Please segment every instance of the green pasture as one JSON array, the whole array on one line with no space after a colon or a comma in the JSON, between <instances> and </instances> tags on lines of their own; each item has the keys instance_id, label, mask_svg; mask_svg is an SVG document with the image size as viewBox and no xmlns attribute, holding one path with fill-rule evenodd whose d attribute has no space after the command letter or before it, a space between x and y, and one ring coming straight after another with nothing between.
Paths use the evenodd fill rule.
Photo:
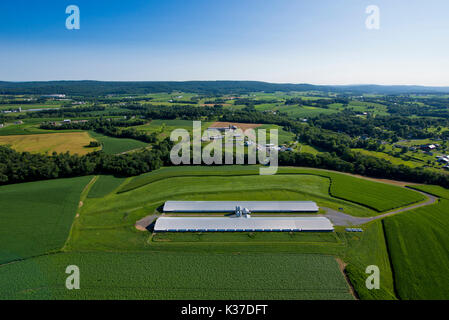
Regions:
<instances>
[{"instance_id":1,"label":"green pasture","mask_svg":"<svg viewBox=\"0 0 449 320\"><path fill-rule=\"evenodd\" d=\"M128 139L111 137L91 131L89 131L89 135L93 138L101 142L103 146L102 150L106 153L111 154L116 154L125 152L141 148L147 147L149 145L144 142L132 139Z\"/></svg>"},{"instance_id":2,"label":"green pasture","mask_svg":"<svg viewBox=\"0 0 449 320\"><path fill-rule=\"evenodd\" d=\"M295 134L291 132L284 130L282 126L272 125L263 125L255 129L263 129L267 130L267 143L271 143L269 141L268 135L270 131L268 130L273 129L277 129L278 131L278 143L279 145L286 144L290 143L295 140Z\"/></svg>"},{"instance_id":3,"label":"green pasture","mask_svg":"<svg viewBox=\"0 0 449 320\"><path fill-rule=\"evenodd\" d=\"M187 130L192 135L193 125L193 121L189 120L182 120L178 119L174 120L162 120L156 119L147 124L134 127L138 130L147 132L147 134L156 133L161 140L165 138L170 137L171 132L177 129L183 129ZM206 130L212 123L210 122L201 122L202 131Z\"/></svg>"},{"instance_id":4,"label":"green pasture","mask_svg":"<svg viewBox=\"0 0 449 320\"><path fill-rule=\"evenodd\" d=\"M363 154L368 155L387 160L393 164L398 165L403 165L415 168L416 167L421 167L427 164L423 161L411 160L405 160L398 157L392 156L386 153L382 152L370 151L362 149L352 149L352 150Z\"/></svg>"},{"instance_id":5,"label":"green pasture","mask_svg":"<svg viewBox=\"0 0 449 320\"><path fill-rule=\"evenodd\" d=\"M332 181L329 189L321 194L319 194L346 200L375 210L381 212L404 206L424 200L425 197L416 192L395 186L359 178L344 174L323 170L299 168L291 168L280 167L276 176L269 176L276 179L284 175L289 175L290 182L279 186L286 190L296 192L307 192L307 186L299 184L301 175L307 174L328 178L321 181ZM211 167L202 166L200 167L183 167L163 168L147 174L135 178L120 188L118 192L122 193L128 191L141 187L159 180L174 177L187 176L192 177L211 176L215 177L211 181L221 176L245 176L256 175L255 180L261 183L265 178L259 175L258 166L221 166ZM366 216L374 214L365 208L365 214L352 212L356 215ZM237 183L243 181L249 177L237 178ZM243 188L252 188L255 186L249 185ZM224 185L229 185L225 180ZM196 189L191 189L193 194Z\"/></svg>"}]
</instances>

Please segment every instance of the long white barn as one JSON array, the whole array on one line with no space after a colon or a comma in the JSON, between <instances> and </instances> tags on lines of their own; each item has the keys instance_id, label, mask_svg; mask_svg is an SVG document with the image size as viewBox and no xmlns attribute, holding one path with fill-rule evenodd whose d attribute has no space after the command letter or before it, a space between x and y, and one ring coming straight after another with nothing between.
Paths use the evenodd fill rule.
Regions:
<instances>
[{"instance_id":1,"label":"long white barn","mask_svg":"<svg viewBox=\"0 0 449 320\"><path fill-rule=\"evenodd\" d=\"M253 217L249 218L241 217L161 217L156 220L154 228L154 232L304 232L309 231L326 232L330 232L334 230L332 223L326 217Z\"/></svg>"},{"instance_id":2,"label":"long white barn","mask_svg":"<svg viewBox=\"0 0 449 320\"><path fill-rule=\"evenodd\" d=\"M318 212L319 209L316 203L312 201L168 201L164 203L163 212L194 212L199 213L203 212L214 213L234 213L237 207L247 208L250 212L307 212Z\"/></svg>"}]
</instances>

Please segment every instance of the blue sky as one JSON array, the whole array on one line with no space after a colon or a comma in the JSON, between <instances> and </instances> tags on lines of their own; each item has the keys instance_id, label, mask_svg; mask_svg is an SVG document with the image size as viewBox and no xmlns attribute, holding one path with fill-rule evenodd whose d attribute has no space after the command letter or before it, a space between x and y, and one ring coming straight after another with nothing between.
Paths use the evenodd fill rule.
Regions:
<instances>
[{"instance_id":1,"label":"blue sky","mask_svg":"<svg viewBox=\"0 0 449 320\"><path fill-rule=\"evenodd\" d=\"M13 81L46 80L255 80L274 82L329 84L358 84L362 83L393 84L449 85L449 1L445 0L235 0L107 0L42 0L38 1L20 0L0 1L0 80ZM66 7L73 4L80 8L81 30L65 29ZM366 15L365 8L369 5L377 5L380 9L380 30L368 30L365 26Z\"/></svg>"}]
</instances>

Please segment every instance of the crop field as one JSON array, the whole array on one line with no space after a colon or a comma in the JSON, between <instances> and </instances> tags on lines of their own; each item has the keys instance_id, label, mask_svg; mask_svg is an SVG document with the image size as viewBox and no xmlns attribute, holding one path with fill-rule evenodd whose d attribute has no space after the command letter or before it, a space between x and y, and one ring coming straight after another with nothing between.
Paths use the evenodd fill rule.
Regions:
<instances>
[{"instance_id":1,"label":"crop field","mask_svg":"<svg viewBox=\"0 0 449 320\"><path fill-rule=\"evenodd\" d=\"M92 177L75 178L54 180L0 186L0 201L1 205L0 212L0 264L15 260L46 253L52 250L60 249L68 237L69 231L78 206L81 191Z\"/></svg>"},{"instance_id":2,"label":"crop field","mask_svg":"<svg viewBox=\"0 0 449 320\"><path fill-rule=\"evenodd\" d=\"M360 299L364 300L368 299L377 299L388 300L395 299L395 290L389 253L387 247L382 221L376 221L363 226L363 232L359 234L351 234L345 233L347 240L347 248L343 254L341 254L343 260L347 263L346 272ZM381 275L380 280L380 288L375 290L368 290L365 283L367 276L365 270L368 265L374 265L378 266Z\"/></svg>"},{"instance_id":3,"label":"crop field","mask_svg":"<svg viewBox=\"0 0 449 320\"><path fill-rule=\"evenodd\" d=\"M62 133L58 130L45 130L39 128L40 123L46 121L57 121L61 119L37 118L39 119L26 119L23 124L14 124L14 122L6 122L6 125L2 128L0 128L0 136L17 135L45 134L54 133ZM80 130L66 130L63 132L80 132Z\"/></svg>"},{"instance_id":4,"label":"crop field","mask_svg":"<svg viewBox=\"0 0 449 320\"><path fill-rule=\"evenodd\" d=\"M9 105L2 105L0 106L0 110L4 110L17 109L20 107L22 110L23 113L23 110L38 109L57 108L61 107L61 103L60 102L59 103L55 103L35 104L25 104L21 105L17 104Z\"/></svg>"},{"instance_id":5,"label":"crop field","mask_svg":"<svg viewBox=\"0 0 449 320\"><path fill-rule=\"evenodd\" d=\"M330 186L330 195L365 206L380 212L389 210L425 200L424 196L416 192L399 187L358 178L348 175L322 170L305 169L295 168L280 168L276 176L287 175L298 175L307 174L321 176L330 179L332 182ZM121 193L141 187L155 181L171 177L186 176L233 176L258 175L258 167L224 167L183 167L163 168L154 172L137 177L132 180L128 183L123 185L119 191ZM305 186L299 185L292 180L291 184L284 185L285 189L297 191L302 190L306 190ZM366 211L365 216L373 213ZM326 191L326 195L329 196L329 191Z\"/></svg>"},{"instance_id":6,"label":"crop field","mask_svg":"<svg viewBox=\"0 0 449 320\"><path fill-rule=\"evenodd\" d=\"M91 131L89 131L90 136L102 143L104 152L110 154L117 154L149 146L144 142L132 139L128 139L111 137L107 136Z\"/></svg>"},{"instance_id":7,"label":"crop field","mask_svg":"<svg viewBox=\"0 0 449 320\"><path fill-rule=\"evenodd\" d=\"M113 176L107 175L103 175L99 176L90 190L88 196L90 198L99 198L103 197L112 192L120 186L126 179L127 178L118 178Z\"/></svg>"},{"instance_id":8,"label":"crop field","mask_svg":"<svg viewBox=\"0 0 449 320\"><path fill-rule=\"evenodd\" d=\"M152 240L154 242L166 242L168 241L174 243L179 242L206 243L216 242L225 243L223 242L232 243L246 242L267 243L277 242L294 243L329 243L342 244L345 239L341 238L341 234L337 233L319 233L321 232L301 233L294 232L288 233L284 232L254 233L250 232L228 233L209 233L157 233L153 235Z\"/></svg>"},{"instance_id":9,"label":"crop field","mask_svg":"<svg viewBox=\"0 0 449 320\"><path fill-rule=\"evenodd\" d=\"M332 109L328 109L306 106L291 105L287 106L282 106L276 109L278 110L286 113L290 116L295 117L311 117L316 116L322 114L331 114L336 113L339 111Z\"/></svg>"},{"instance_id":10,"label":"crop field","mask_svg":"<svg viewBox=\"0 0 449 320\"><path fill-rule=\"evenodd\" d=\"M404 160L400 158L392 156L383 152L370 151L362 149L351 149L354 151L359 152L363 154L377 157L389 161L393 164L399 165L403 165L415 168L416 167L421 167L427 164L427 163L423 161L411 160Z\"/></svg>"},{"instance_id":11,"label":"crop field","mask_svg":"<svg viewBox=\"0 0 449 320\"><path fill-rule=\"evenodd\" d=\"M2 282L0 289L0 298L9 299L149 299L354 299L334 257L329 256L292 254L214 254L150 253L69 253L37 258L0 267L0 278ZM82 271L80 290L69 291L65 287L65 268L69 265L77 265Z\"/></svg>"},{"instance_id":12,"label":"crop field","mask_svg":"<svg viewBox=\"0 0 449 320\"><path fill-rule=\"evenodd\" d=\"M412 191L407 189L383 183L379 183L360 178L352 177L342 174L332 172L328 174L332 181L330 193L336 197L364 205L380 212L387 211L414 203L423 201L426 199L424 195Z\"/></svg>"},{"instance_id":13,"label":"crop field","mask_svg":"<svg viewBox=\"0 0 449 320\"><path fill-rule=\"evenodd\" d=\"M374 211L357 204L329 196L329 186L330 182L328 178L309 174L300 174L298 175L286 175L264 176L257 175L243 176L229 176L225 177L215 176L204 176L198 177L180 176L157 181L131 191L111 195L103 199L96 205L100 211L117 208L130 209L150 204L159 205L168 200L313 200L322 206L337 209L342 208L346 212L358 216L370 216L375 215Z\"/></svg>"},{"instance_id":14,"label":"crop field","mask_svg":"<svg viewBox=\"0 0 449 320\"><path fill-rule=\"evenodd\" d=\"M385 229L388 246L395 275L395 284L399 297L403 299L449 299L448 285L449 281L449 252L447 248L449 241L449 200L441 199L439 203L417 209L406 214L390 217L384 220Z\"/></svg>"},{"instance_id":15,"label":"crop field","mask_svg":"<svg viewBox=\"0 0 449 320\"><path fill-rule=\"evenodd\" d=\"M348 274L361 299L394 299L394 293L392 275L381 222L374 222L364 227L365 232L358 234L349 234L343 231L322 234L318 233L296 234L291 235L287 233L253 234L249 233L227 234L216 233L212 234L163 234L152 236L145 232L139 232L132 226L119 226L110 220L107 228L88 224L78 225L75 229L82 229L81 236L74 236L66 250L86 252L118 251L140 252L141 256L147 253L192 253L200 255L214 253L228 254L234 256L249 253L260 255L270 253L274 255L283 254L318 254L340 256L348 263ZM366 275L365 270L366 266L373 264L378 265L382 274L380 290L367 290L365 286ZM125 274L129 271L129 265L123 270L127 270ZM298 265L294 267L298 270L302 270ZM251 278L253 273L249 273Z\"/></svg>"},{"instance_id":16,"label":"crop field","mask_svg":"<svg viewBox=\"0 0 449 320\"><path fill-rule=\"evenodd\" d=\"M262 125L259 129L265 129L267 130L267 134L269 133L269 129L277 129L278 131L278 144L286 144L291 142L295 140L295 135L292 133L284 130L281 126L273 125ZM267 141L267 143L270 143L271 142ZM268 136L267 139L267 140L269 140Z\"/></svg>"},{"instance_id":17,"label":"crop field","mask_svg":"<svg viewBox=\"0 0 449 320\"><path fill-rule=\"evenodd\" d=\"M449 201L449 189L444 188L439 186L431 185L412 185L408 187L418 190L428 193L441 198L448 199Z\"/></svg>"},{"instance_id":18,"label":"crop field","mask_svg":"<svg viewBox=\"0 0 449 320\"><path fill-rule=\"evenodd\" d=\"M0 136L0 145L9 145L17 151L21 152L44 153L52 154L53 152L62 153L69 152L72 154L77 154L82 155L101 149L99 148L89 148L85 147L92 141L96 139L91 138L87 132L65 132L63 133L35 134L36 135L16 135Z\"/></svg>"},{"instance_id":19,"label":"crop field","mask_svg":"<svg viewBox=\"0 0 449 320\"><path fill-rule=\"evenodd\" d=\"M189 166L180 166L166 167L132 178L129 182L124 184L119 190L118 193L129 191L143 186L152 182L172 177L181 176L231 176L254 175L259 173L259 167L255 166L240 166L223 166L222 167L210 166L193 167Z\"/></svg>"},{"instance_id":20,"label":"crop field","mask_svg":"<svg viewBox=\"0 0 449 320\"><path fill-rule=\"evenodd\" d=\"M316 155L317 154L320 152L317 148L306 144L301 144L299 147L300 152L304 153L308 153Z\"/></svg>"},{"instance_id":21,"label":"crop field","mask_svg":"<svg viewBox=\"0 0 449 320\"><path fill-rule=\"evenodd\" d=\"M145 131L149 134L156 133L161 140L165 138L170 137L171 132L177 129L183 129L187 130L192 135L193 125L193 121L189 120L159 120L155 119L157 120L153 120L148 124L143 125L134 127L138 130ZM201 122L202 131L206 130L210 126L210 122Z\"/></svg>"},{"instance_id":22,"label":"crop field","mask_svg":"<svg viewBox=\"0 0 449 320\"><path fill-rule=\"evenodd\" d=\"M78 209L79 217L75 218L68 242L64 245L68 230L53 247L21 256L26 257L63 248L62 252L0 266L0 277L15 284L0 287L0 298L49 299L53 298L70 299L152 298L165 299L203 298L220 299L236 298L261 299L341 299L352 298L334 257L338 256L347 263L348 275L359 296L365 299L394 299L393 281L381 221L370 223L362 234L351 234L338 227L335 233L314 233L300 234L278 233L263 234L255 233L223 234L153 234L136 230L134 226L136 221L151 214L167 199L206 200L252 199L275 200L315 200L326 207L343 208L346 213L363 216L377 214L372 209L329 196L330 180L326 175L334 174L328 171L290 168L282 168L280 176L260 177L256 166L226 166L218 168L181 167L165 168L138 178L147 180L145 185L120 194L113 193L123 180L101 175L84 194L90 192L90 197L82 198L84 205ZM82 290L70 292L63 287L65 282L65 266L76 263L82 270ZM374 291L366 290L364 267L371 264L379 265L382 276L382 289ZM82 188L91 179L87 176L73 198L73 211L66 223L69 229ZM24 214L11 216L8 228L30 215ZM242 270L240 263L250 265L251 272L242 272L237 276L230 270ZM189 280L200 276L206 287L195 287ZM25 211L17 202L10 202L15 212ZM302 278L308 268L314 269L306 281ZM354 183L358 183L360 179L340 174ZM14 249L16 241L7 243L8 250ZM272 288L268 293L262 283L267 282ZM45 212L58 212L56 208L47 208ZM272 283L281 283L284 290L277 288ZM244 283L239 292L235 283ZM283 285L287 281L292 281L292 287ZM375 187L383 184L367 181ZM308 260L329 259L314 263ZM341 286L336 282L338 277L343 281ZM36 220L32 220L31 228L36 226ZM216 283L216 287L208 288L210 283ZM216 255L224 260L215 260ZM284 274L285 280L277 275ZM65 180L49 181L59 183ZM59 187L61 193L68 193ZM195 176L195 172L204 176Z\"/></svg>"},{"instance_id":23,"label":"crop field","mask_svg":"<svg viewBox=\"0 0 449 320\"><path fill-rule=\"evenodd\" d=\"M351 101L348 106L348 108L354 111L359 112L368 112L374 115L389 115L387 106L383 105L383 104L367 102L357 101Z\"/></svg>"}]
</instances>

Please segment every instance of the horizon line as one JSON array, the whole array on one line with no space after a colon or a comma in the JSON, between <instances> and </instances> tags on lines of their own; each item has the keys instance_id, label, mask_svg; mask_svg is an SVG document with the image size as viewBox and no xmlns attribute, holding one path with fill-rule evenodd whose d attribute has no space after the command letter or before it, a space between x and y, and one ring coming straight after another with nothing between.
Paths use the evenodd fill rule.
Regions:
<instances>
[{"instance_id":1,"label":"horizon line","mask_svg":"<svg viewBox=\"0 0 449 320\"><path fill-rule=\"evenodd\" d=\"M22 80L18 81L4 80L0 80L0 83L29 83L64 82L97 82L136 83L143 82L152 83L170 82L174 83L193 82L254 82L270 84L281 85L306 85L326 87L334 87L357 86L372 86L395 87L422 87L445 88L449 88L449 84L447 85L435 85L413 84L386 84L370 83L336 84L320 84L305 82L272 82L260 80L217 80L219 79L213 80L97 80L91 79L75 80L67 79L61 80Z\"/></svg>"}]
</instances>

